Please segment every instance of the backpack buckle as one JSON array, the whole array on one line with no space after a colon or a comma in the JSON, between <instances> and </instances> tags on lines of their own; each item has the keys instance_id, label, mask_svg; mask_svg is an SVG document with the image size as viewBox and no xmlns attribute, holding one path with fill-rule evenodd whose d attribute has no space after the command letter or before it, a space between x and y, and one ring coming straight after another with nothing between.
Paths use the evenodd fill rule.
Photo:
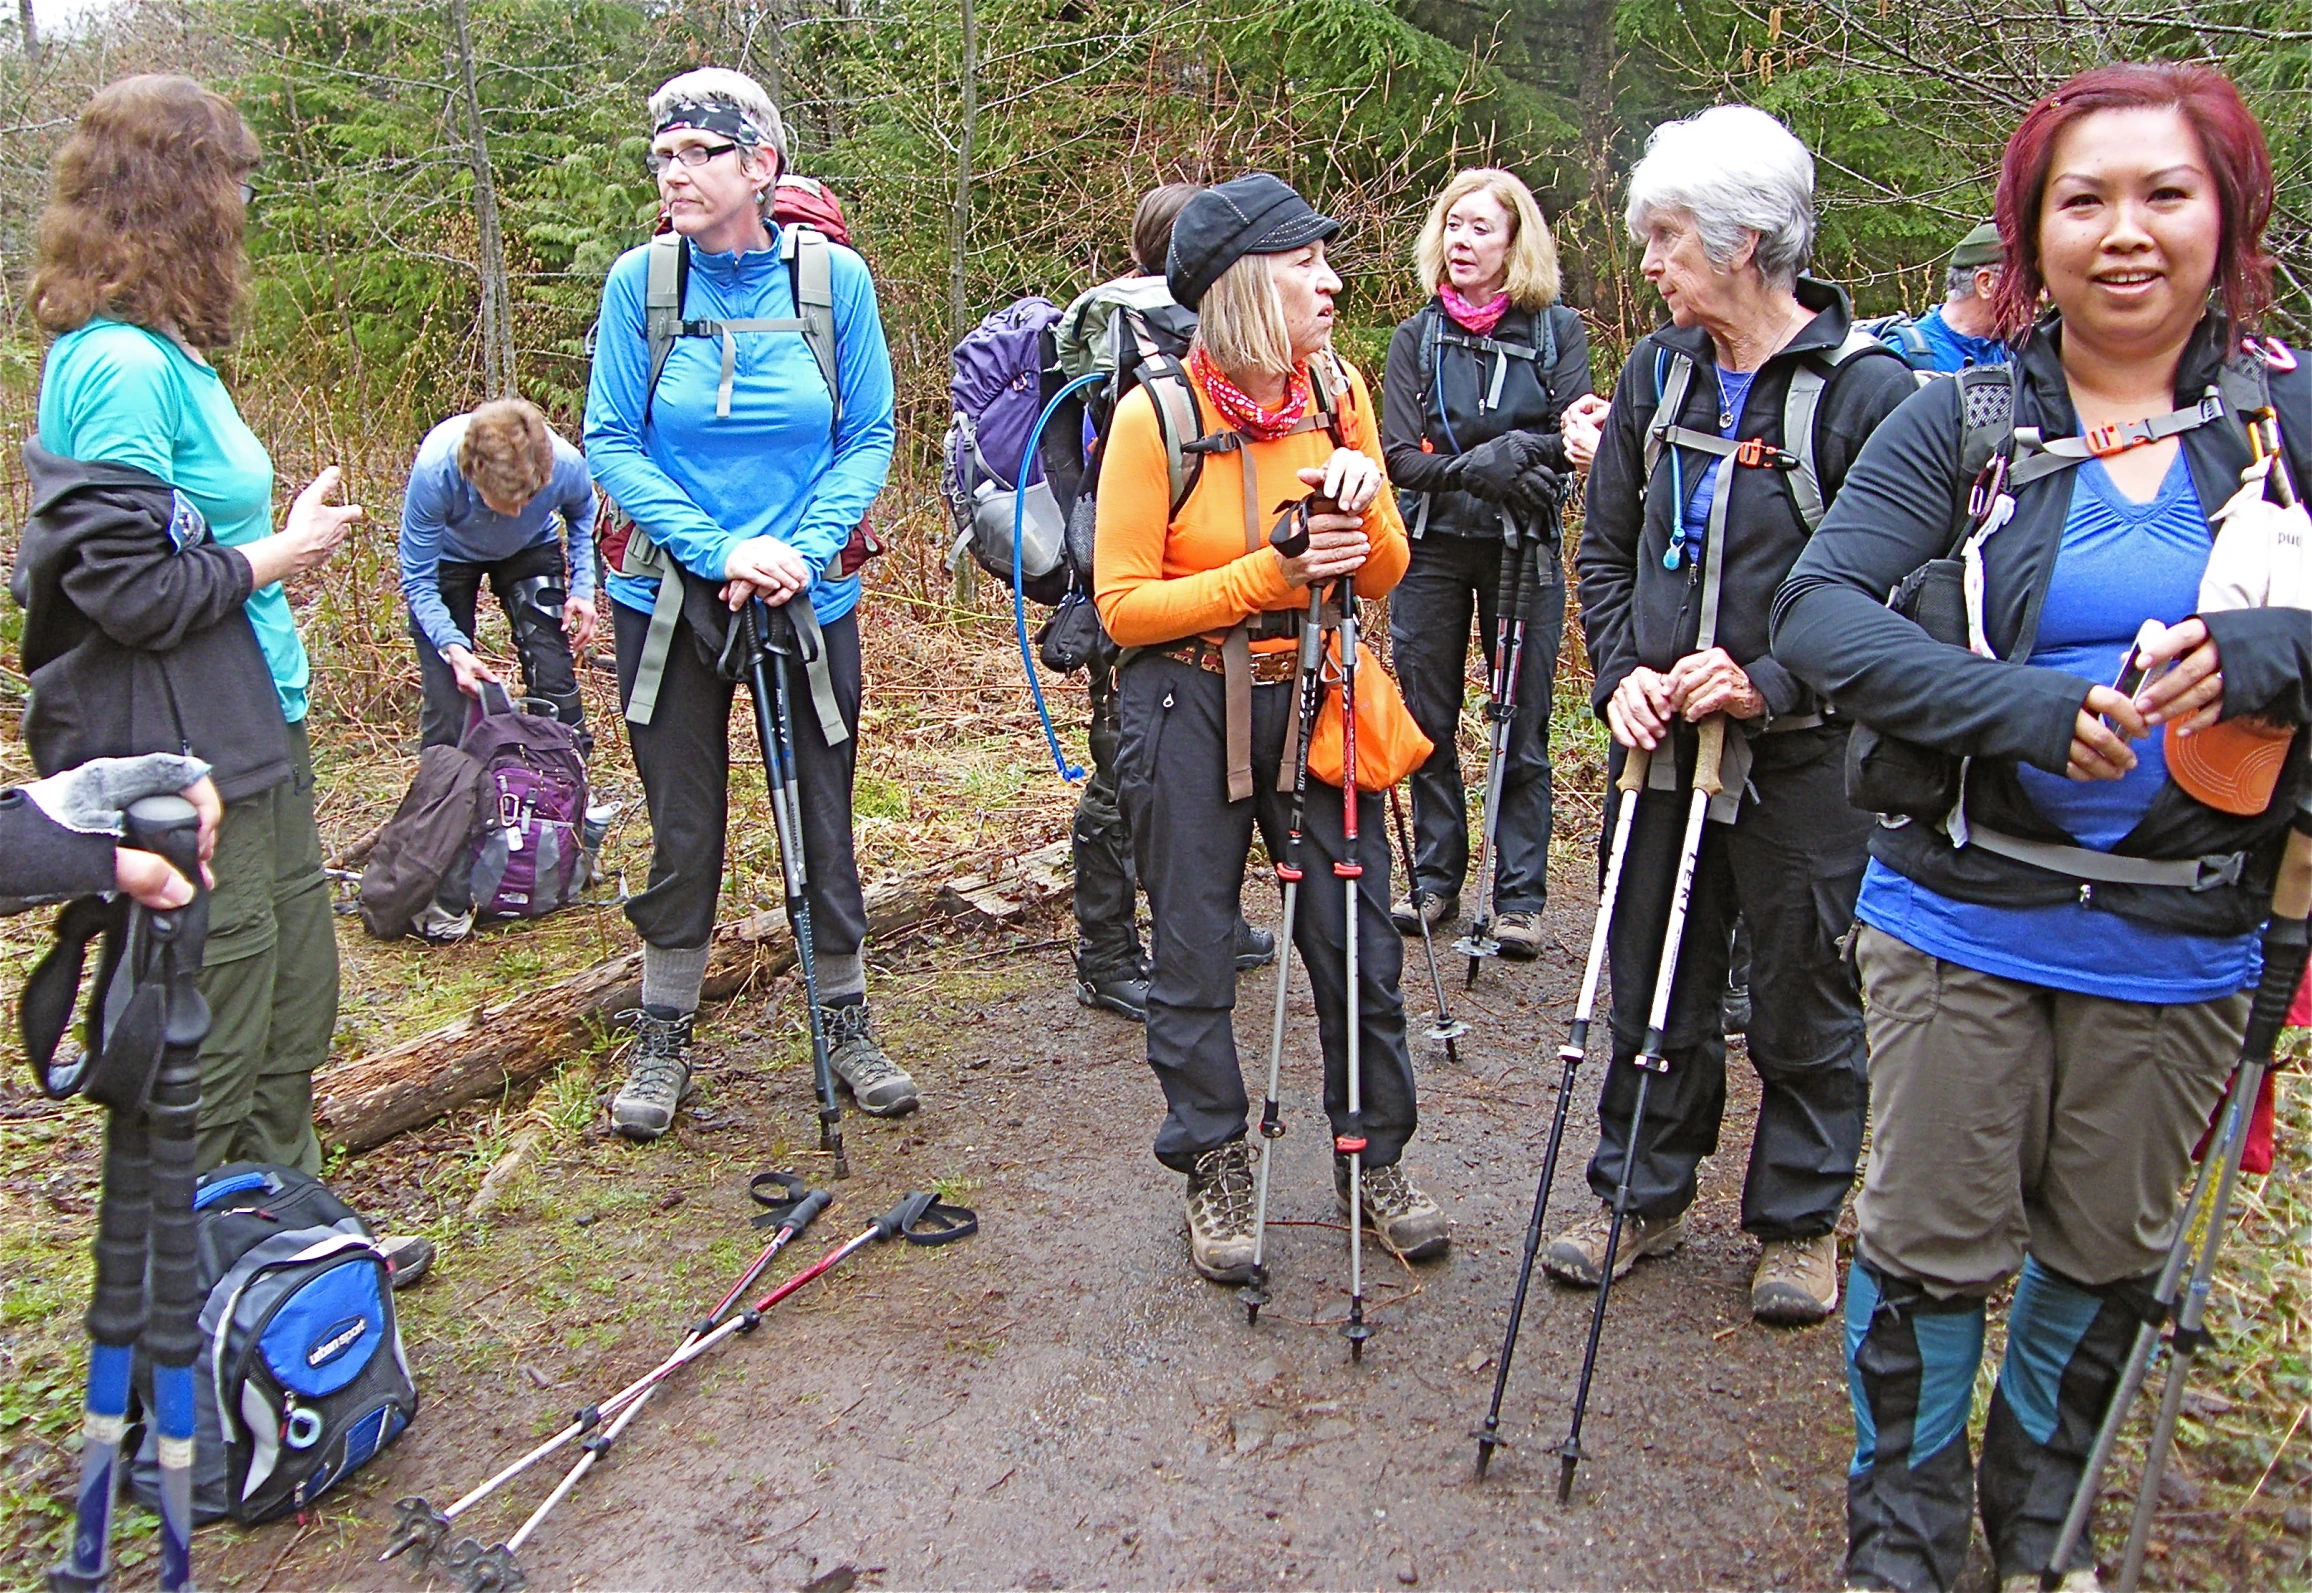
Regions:
<instances>
[{"instance_id":1,"label":"backpack buckle","mask_svg":"<svg viewBox=\"0 0 2312 1593\"><path fill-rule=\"evenodd\" d=\"M2155 441L2141 421L2108 424L2091 428L2082 433L2082 442L2088 453L2096 458L2107 458Z\"/></svg>"},{"instance_id":2,"label":"backpack buckle","mask_svg":"<svg viewBox=\"0 0 2312 1593\"><path fill-rule=\"evenodd\" d=\"M1732 455L1735 465L1754 468L1763 467L1787 470L1796 468L1798 461L1784 450L1766 444L1762 438L1754 437L1738 443Z\"/></svg>"}]
</instances>

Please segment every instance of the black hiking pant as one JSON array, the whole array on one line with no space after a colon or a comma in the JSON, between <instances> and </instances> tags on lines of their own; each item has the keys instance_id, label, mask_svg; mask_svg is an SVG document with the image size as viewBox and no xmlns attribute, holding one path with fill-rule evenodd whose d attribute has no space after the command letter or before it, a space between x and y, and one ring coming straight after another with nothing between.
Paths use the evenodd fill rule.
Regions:
<instances>
[{"instance_id":1,"label":"black hiking pant","mask_svg":"<svg viewBox=\"0 0 2312 1593\"><path fill-rule=\"evenodd\" d=\"M653 828L653 853L647 888L626 902L625 913L645 943L669 949L695 949L711 938L724 862L731 759L729 724L738 684L721 678L702 654L686 618L675 625L652 723L626 726ZM799 661L774 655L772 665L785 669L790 696L814 949L822 961L856 958L868 928L853 851L852 796L862 684L860 642L854 614L821 626L835 694L849 738L829 747L813 708L808 679ZM611 605L622 704L631 697L651 616L615 601ZM743 777L763 779L759 768Z\"/></svg>"},{"instance_id":2,"label":"black hiking pant","mask_svg":"<svg viewBox=\"0 0 2312 1593\"><path fill-rule=\"evenodd\" d=\"M1223 677L1161 655L1144 655L1121 672L1119 773L1140 875L1151 902L1153 965L1147 1020L1148 1055L1170 1109L1154 1146L1157 1160L1179 1172L1191 1171L1198 1156L1246 1134L1248 1098L1231 1022L1236 997L1235 940L1244 870L1256 822L1272 858L1286 857L1291 797L1274 789L1295 688L1288 682L1252 687L1252 798L1228 801ZM1414 1078L1406 1046L1400 978L1403 941L1389 919L1390 856L1381 794L1366 792L1358 802L1359 1014L1365 1166L1393 1166L1417 1124ZM1334 1136L1347 1133L1346 882L1332 872L1343 853L1343 792L1312 780L1308 784L1294 940L1314 1003L1324 1064L1324 1102Z\"/></svg>"},{"instance_id":3,"label":"black hiking pant","mask_svg":"<svg viewBox=\"0 0 2312 1593\"><path fill-rule=\"evenodd\" d=\"M1863 872L1871 817L1847 804L1843 785L1844 729L1820 728L1756 737L1748 791L1733 825L1706 824L1665 1028L1668 1072L1654 1077L1631 1179L1631 1210L1651 1219L1673 1218L1693 1203L1699 1160L1716 1151L1726 1092L1722 1002L1737 914L1750 925L1752 1014L1746 1048L1763 1086L1742 1198L1742 1228L1763 1240L1812 1238L1832 1230L1857 1168L1867 1104L1864 1028L1856 973L1842 954ZM1647 790L1638 803L1609 941L1614 1056L1601 1093L1599 1146L1587 1170L1590 1187L1610 1202L1628 1147L1639 1072L1632 1062L1644 1039L1690 801L1696 734L1682 725L1677 738L1678 791ZM1618 745L1609 761L1609 782L1622 766ZM1606 846L1619 804L1608 802Z\"/></svg>"},{"instance_id":4,"label":"black hiking pant","mask_svg":"<svg viewBox=\"0 0 2312 1593\"><path fill-rule=\"evenodd\" d=\"M1092 772L1079 799L1071 831L1075 916L1078 933L1075 961L1082 978L1138 977L1145 958L1137 924L1136 879L1130 826L1124 814L1118 787L1119 726L1114 673L1097 667L1091 675L1088 743Z\"/></svg>"},{"instance_id":5,"label":"black hiking pant","mask_svg":"<svg viewBox=\"0 0 2312 1593\"><path fill-rule=\"evenodd\" d=\"M569 639L562 628L561 607L567 596L565 561L560 541L539 543L493 563L440 562L437 566L438 591L455 625L468 636L473 636L480 585L486 577L508 621L528 696L553 702L559 720L573 729L582 755L591 756L592 736L586 728ZM422 682L421 746L454 745L462 738L471 700L459 690L453 670L412 618L410 625Z\"/></svg>"},{"instance_id":6,"label":"black hiking pant","mask_svg":"<svg viewBox=\"0 0 2312 1593\"><path fill-rule=\"evenodd\" d=\"M1462 895L1470 864L1470 817L1457 744L1474 606L1484 670L1490 680L1501 600L1502 541L1432 532L1414 543L1407 573L1389 599L1392 659L1409 711L1436 749L1411 779L1418 888L1451 900ZM1497 826L1497 912L1539 911L1545 904L1554 805L1548 740L1554 681L1563 636L1566 596L1563 571L1554 542L1529 549L1537 583L1525 629Z\"/></svg>"}]
</instances>

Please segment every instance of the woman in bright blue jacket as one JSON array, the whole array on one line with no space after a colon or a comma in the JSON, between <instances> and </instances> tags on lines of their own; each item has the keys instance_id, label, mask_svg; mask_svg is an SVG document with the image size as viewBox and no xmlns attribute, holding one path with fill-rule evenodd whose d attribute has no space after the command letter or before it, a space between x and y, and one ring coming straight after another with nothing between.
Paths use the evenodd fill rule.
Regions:
<instances>
[{"instance_id":1,"label":"woman in bright blue jacket","mask_svg":"<svg viewBox=\"0 0 2312 1593\"><path fill-rule=\"evenodd\" d=\"M690 1026L700 993L723 867L730 762L727 728L735 686L714 667L734 612L751 597L791 608L797 629L823 637L818 667L780 658L793 698L803 837L820 991L835 1070L866 1112L896 1117L918 1105L916 1086L873 1041L860 950L867 926L853 853L851 804L861 683L857 575L841 571L841 555L887 475L894 444L892 372L866 265L848 248L812 239L803 247L824 253L833 326L833 388L801 323L802 295L812 276L796 239L770 219L769 198L785 154L779 111L758 84L736 72L706 68L675 77L652 97L651 165L673 233L622 256L606 281L586 416L585 447L595 478L635 525L636 536L614 554L605 538L622 705L655 836L648 886L625 907L645 945L639 1046L612 1115L619 1132L644 1141L665 1132L688 1089ZM670 305L654 349L650 308L654 256Z\"/></svg>"}]
</instances>

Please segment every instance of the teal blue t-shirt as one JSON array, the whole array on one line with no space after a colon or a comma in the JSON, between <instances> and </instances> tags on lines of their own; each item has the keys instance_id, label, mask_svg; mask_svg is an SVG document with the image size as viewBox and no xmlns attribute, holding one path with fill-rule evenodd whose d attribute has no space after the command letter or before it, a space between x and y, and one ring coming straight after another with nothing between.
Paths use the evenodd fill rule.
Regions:
<instances>
[{"instance_id":1,"label":"teal blue t-shirt","mask_svg":"<svg viewBox=\"0 0 2312 1593\"><path fill-rule=\"evenodd\" d=\"M271 534L274 474L269 455L239 415L215 370L169 338L136 326L99 317L56 339L44 366L38 412L40 444L60 457L129 466L165 480L200 509L219 543L239 546ZM282 586L277 582L253 593L245 607L274 680L286 722L295 723L306 717L310 668Z\"/></svg>"}]
</instances>

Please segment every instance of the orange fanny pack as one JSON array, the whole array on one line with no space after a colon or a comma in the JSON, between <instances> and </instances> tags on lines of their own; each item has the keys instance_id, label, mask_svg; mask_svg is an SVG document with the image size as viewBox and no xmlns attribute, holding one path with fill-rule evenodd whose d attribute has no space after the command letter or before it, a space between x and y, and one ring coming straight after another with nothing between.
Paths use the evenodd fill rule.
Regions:
<instances>
[{"instance_id":1,"label":"orange fanny pack","mask_svg":"<svg viewBox=\"0 0 2312 1593\"><path fill-rule=\"evenodd\" d=\"M1375 791L1392 787L1426 762L1435 747L1411 716L1397 685L1369 649L1358 644L1357 697L1357 785L1360 790ZM1343 784L1343 721L1340 691L1337 685L1327 687L1311 732L1308 762L1310 777L1337 788ZM1337 658L1337 634L1327 642L1328 653Z\"/></svg>"}]
</instances>

